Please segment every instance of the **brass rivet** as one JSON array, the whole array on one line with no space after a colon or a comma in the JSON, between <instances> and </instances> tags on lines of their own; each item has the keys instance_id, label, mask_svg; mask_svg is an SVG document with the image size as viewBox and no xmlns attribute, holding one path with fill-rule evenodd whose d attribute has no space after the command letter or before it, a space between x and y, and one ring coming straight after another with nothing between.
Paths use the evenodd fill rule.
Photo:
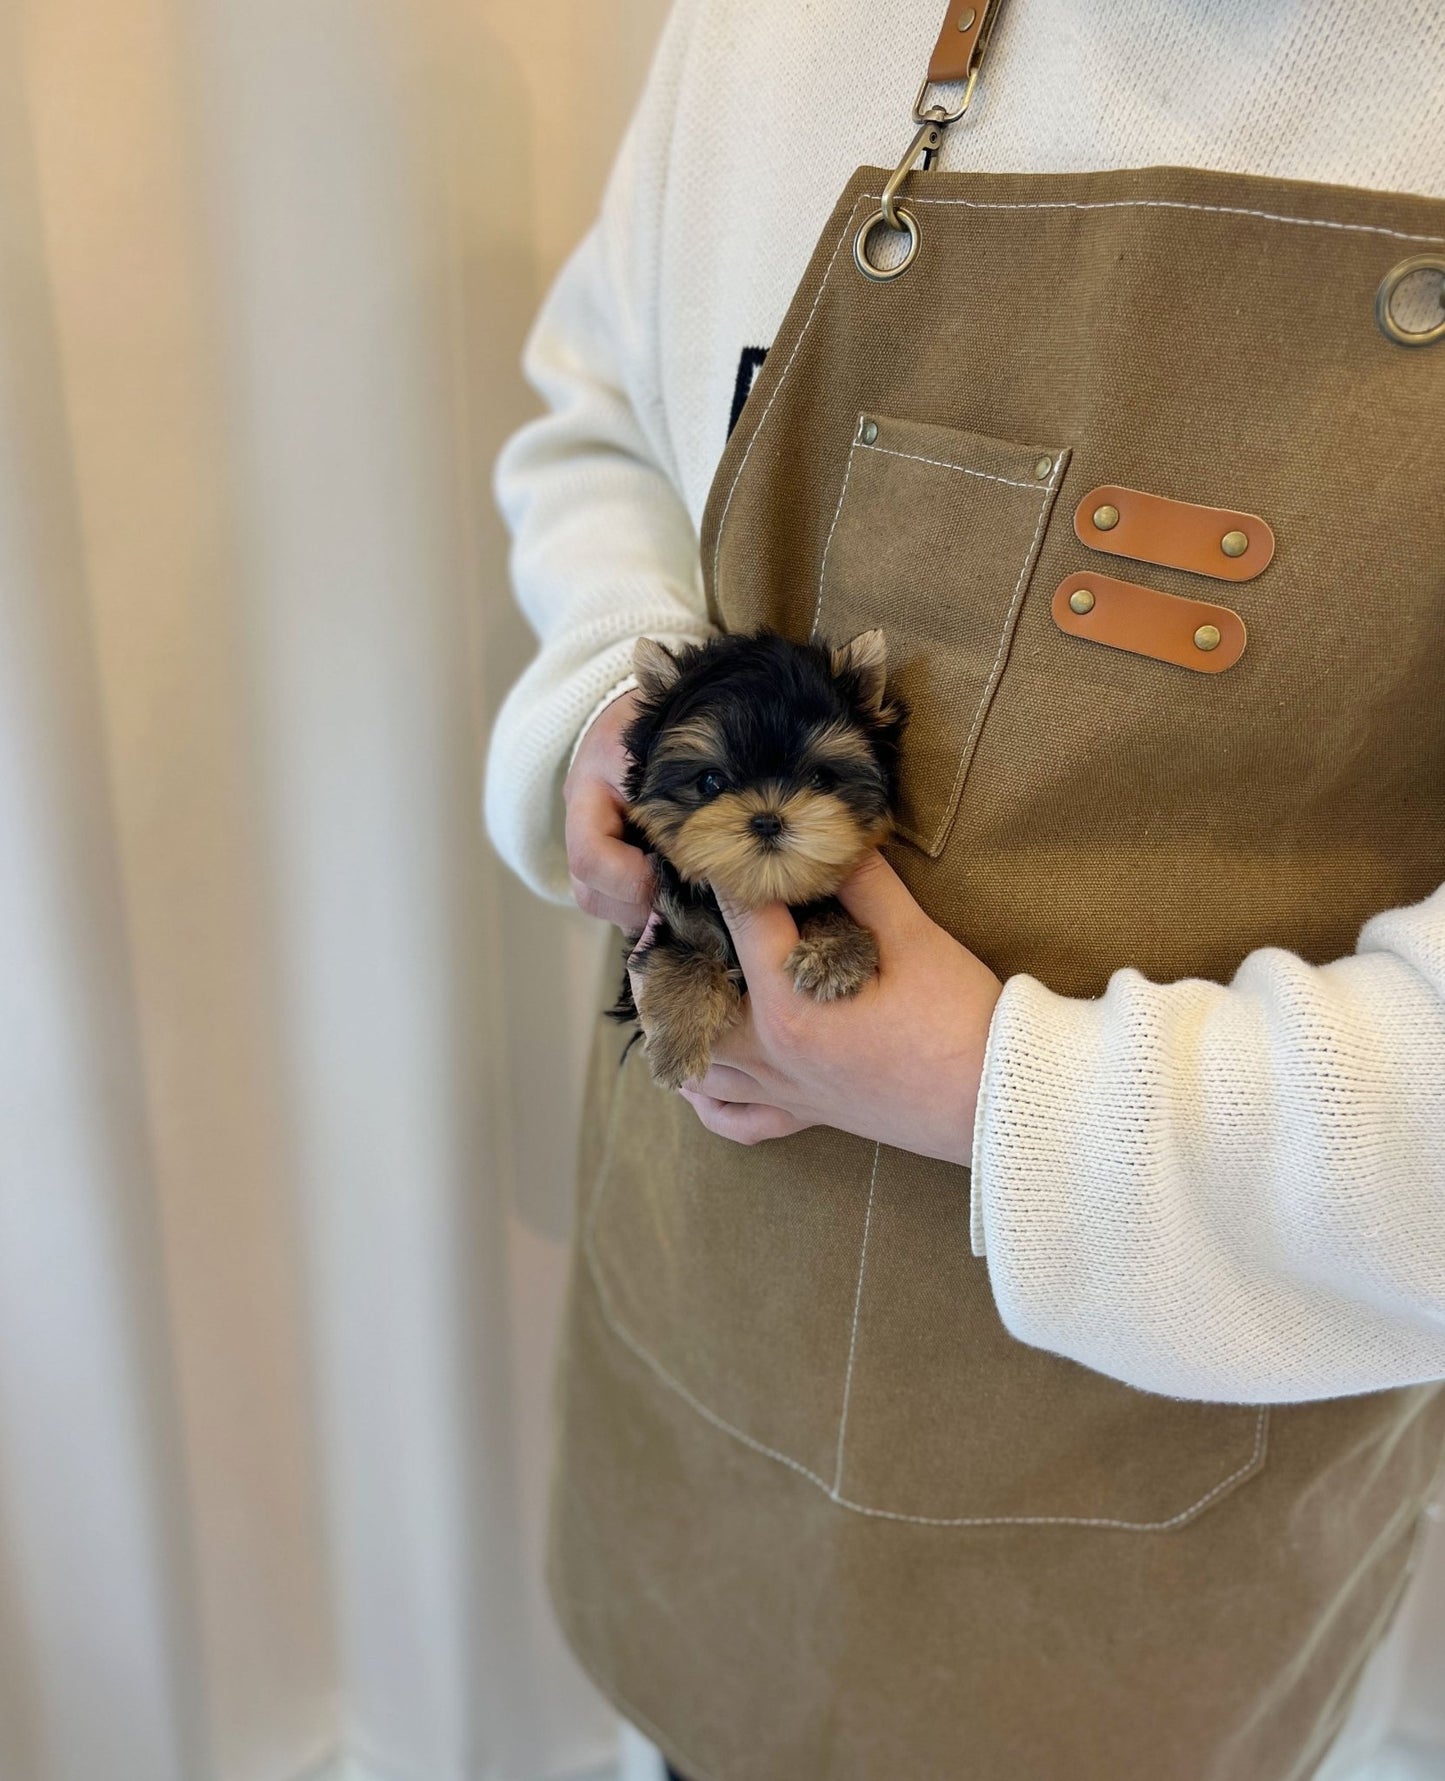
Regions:
<instances>
[{"instance_id":1,"label":"brass rivet","mask_svg":"<svg viewBox=\"0 0 1445 1781\"><path fill-rule=\"evenodd\" d=\"M957 27L961 32L971 29L976 19L976 9L968 7L959 17L957 21Z\"/></svg>"},{"instance_id":2,"label":"brass rivet","mask_svg":"<svg viewBox=\"0 0 1445 1781\"><path fill-rule=\"evenodd\" d=\"M1051 458L1046 456L1042 456L1035 462L1034 472L1036 479L1043 480L1049 476L1053 468L1053 462Z\"/></svg>"},{"instance_id":3,"label":"brass rivet","mask_svg":"<svg viewBox=\"0 0 1445 1781\"><path fill-rule=\"evenodd\" d=\"M1072 610L1078 614L1086 614L1092 610L1095 604L1095 594L1087 588L1079 588L1070 595L1069 604Z\"/></svg>"},{"instance_id":4,"label":"brass rivet","mask_svg":"<svg viewBox=\"0 0 1445 1781\"><path fill-rule=\"evenodd\" d=\"M862 442L870 445L876 441L879 429L876 422L871 419L865 419L860 426L859 436Z\"/></svg>"},{"instance_id":5,"label":"brass rivet","mask_svg":"<svg viewBox=\"0 0 1445 1781\"><path fill-rule=\"evenodd\" d=\"M1103 505L1096 509L1092 516L1092 522L1097 529L1104 531L1112 530L1119 522L1119 514L1117 508L1111 505Z\"/></svg>"},{"instance_id":6,"label":"brass rivet","mask_svg":"<svg viewBox=\"0 0 1445 1781\"><path fill-rule=\"evenodd\" d=\"M1207 624L1198 628L1194 634L1193 640L1197 648L1205 652L1213 651L1221 641L1221 633L1216 626Z\"/></svg>"},{"instance_id":7,"label":"brass rivet","mask_svg":"<svg viewBox=\"0 0 1445 1781\"><path fill-rule=\"evenodd\" d=\"M1220 542L1220 547L1224 554L1232 559L1243 555L1248 547L1249 541L1247 536L1242 530L1232 530L1224 535Z\"/></svg>"}]
</instances>

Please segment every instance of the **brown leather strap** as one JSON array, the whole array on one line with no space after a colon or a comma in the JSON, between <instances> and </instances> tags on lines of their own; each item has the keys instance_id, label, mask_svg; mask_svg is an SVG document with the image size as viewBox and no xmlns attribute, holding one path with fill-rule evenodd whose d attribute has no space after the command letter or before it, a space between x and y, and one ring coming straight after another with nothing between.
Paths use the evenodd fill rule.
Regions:
<instances>
[{"instance_id":1,"label":"brown leather strap","mask_svg":"<svg viewBox=\"0 0 1445 1781\"><path fill-rule=\"evenodd\" d=\"M1246 582L1261 573L1273 557L1275 542L1271 527L1258 515L1198 505L1116 485L1101 485L1084 496L1075 510L1074 527L1079 540L1094 549L1232 582Z\"/></svg>"},{"instance_id":2,"label":"brown leather strap","mask_svg":"<svg viewBox=\"0 0 1445 1781\"><path fill-rule=\"evenodd\" d=\"M1168 594L1147 587L1084 571L1071 574L1061 582L1053 597L1051 612L1058 627L1072 635L1203 673L1219 673L1237 663L1246 646L1246 627L1240 615L1227 607Z\"/></svg>"},{"instance_id":3,"label":"brown leather strap","mask_svg":"<svg viewBox=\"0 0 1445 1781\"><path fill-rule=\"evenodd\" d=\"M927 79L930 83L957 82L968 78L974 55L988 15L1001 0L949 0L941 31L928 66Z\"/></svg>"}]
</instances>

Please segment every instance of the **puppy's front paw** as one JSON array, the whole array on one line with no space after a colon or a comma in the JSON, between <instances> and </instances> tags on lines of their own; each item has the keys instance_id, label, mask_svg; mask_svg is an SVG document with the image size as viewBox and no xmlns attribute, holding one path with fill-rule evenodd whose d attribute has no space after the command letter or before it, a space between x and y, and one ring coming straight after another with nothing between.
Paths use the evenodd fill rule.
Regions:
<instances>
[{"instance_id":1,"label":"puppy's front paw","mask_svg":"<svg viewBox=\"0 0 1445 1781\"><path fill-rule=\"evenodd\" d=\"M711 1037L697 1029L685 1030L655 1027L645 1040L644 1047L652 1077L661 1086L668 1089L678 1089L685 1083L698 1080L706 1074L711 1062Z\"/></svg>"},{"instance_id":2,"label":"puppy's front paw","mask_svg":"<svg viewBox=\"0 0 1445 1781\"><path fill-rule=\"evenodd\" d=\"M646 1035L644 1047L652 1077L662 1086L673 1090L704 1075L710 1065L713 1045L733 1019L740 1002L738 987L725 965L698 955L659 949L647 955L638 990L638 1014Z\"/></svg>"},{"instance_id":3,"label":"puppy's front paw","mask_svg":"<svg viewBox=\"0 0 1445 1781\"><path fill-rule=\"evenodd\" d=\"M877 970L878 956L875 937L845 914L824 916L808 924L784 965L796 988L822 1002L855 995Z\"/></svg>"}]
</instances>

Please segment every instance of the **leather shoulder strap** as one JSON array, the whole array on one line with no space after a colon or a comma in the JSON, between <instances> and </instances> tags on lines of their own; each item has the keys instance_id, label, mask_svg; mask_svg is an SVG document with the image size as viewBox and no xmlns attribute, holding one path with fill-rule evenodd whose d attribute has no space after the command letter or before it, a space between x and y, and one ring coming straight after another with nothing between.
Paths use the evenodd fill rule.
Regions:
<instances>
[{"instance_id":1,"label":"leather shoulder strap","mask_svg":"<svg viewBox=\"0 0 1445 1781\"><path fill-rule=\"evenodd\" d=\"M928 67L927 82L940 84L965 80L969 77L981 39L986 40L986 31L1001 0L948 0L944 21Z\"/></svg>"}]
</instances>

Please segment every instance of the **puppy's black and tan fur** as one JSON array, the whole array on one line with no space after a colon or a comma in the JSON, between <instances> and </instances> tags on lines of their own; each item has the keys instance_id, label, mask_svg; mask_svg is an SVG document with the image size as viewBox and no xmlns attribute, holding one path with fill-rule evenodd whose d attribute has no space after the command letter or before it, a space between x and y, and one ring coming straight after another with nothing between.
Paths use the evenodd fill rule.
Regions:
<instances>
[{"instance_id":1,"label":"puppy's black and tan fur","mask_svg":"<svg viewBox=\"0 0 1445 1781\"><path fill-rule=\"evenodd\" d=\"M870 849L888 837L896 795L898 750L907 708L887 691L884 635L875 629L837 648L793 642L771 633L723 636L673 653L654 641L641 639L633 657L641 701L623 740L630 762L625 788L632 836L654 857L658 922L631 962L640 982L636 1008L627 979L613 1013L622 1020L641 1016L652 1075L668 1088L702 1076L747 987L716 894L743 908L781 899L794 913L801 936L786 965L796 988L824 1001L856 993L877 968L876 945L832 894Z\"/></svg>"}]
</instances>

